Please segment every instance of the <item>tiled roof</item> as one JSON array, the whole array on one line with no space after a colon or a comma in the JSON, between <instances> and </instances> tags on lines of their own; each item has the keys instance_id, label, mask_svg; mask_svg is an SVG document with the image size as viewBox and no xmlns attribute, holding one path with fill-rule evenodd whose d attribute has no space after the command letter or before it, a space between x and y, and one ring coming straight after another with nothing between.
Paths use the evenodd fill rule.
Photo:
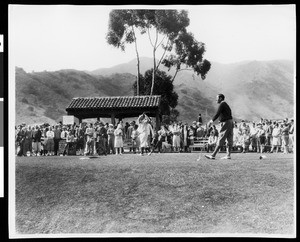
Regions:
<instances>
[{"instance_id":1,"label":"tiled roof","mask_svg":"<svg viewBox=\"0 0 300 242\"><path fill-rule=\"evenodd\" d=\"M91 109L104 109L127 108L141 108L158 107L160 103L161 97L160 95L153 95L151 96L124 96L102 97L79 97L73 98L66 110L70 110Z\"/></svg>"}]
</instances>

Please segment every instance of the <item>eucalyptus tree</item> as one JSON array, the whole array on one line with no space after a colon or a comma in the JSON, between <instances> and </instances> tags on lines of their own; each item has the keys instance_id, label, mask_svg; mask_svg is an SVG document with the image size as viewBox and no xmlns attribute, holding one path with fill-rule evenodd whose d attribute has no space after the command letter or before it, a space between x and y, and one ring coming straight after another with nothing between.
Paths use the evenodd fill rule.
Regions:
<instances>
[{"instance_id":1,"label":"eucalyptus tree","mask_svg":"<svg viewBox=\"0 0 300 242\"><path fill-rule=\"evenodd\" d=\"M138 28L142 29L143 23L144 22L139 19L138 10L112 10L109 14L109 18L108 31L106 35L107 42L117 48L119 48L123 51L125 51L125 45L133 43L135 44L135 49L137 61L137 95L139 95L139 89L140 67L140 62L137 41L136 32Z\"/></svg>"},{"instance_id":2,"label":"eucalyptus tree","mask_svg":"<svg viewBox=\"0 0 300 242\"><path fill-rule=\"evenodd\" d=\"M137 38L136 31L138 30L141 35L147 33L152 49L153 60L152 79L150 94L152 96L154 89L154 85L157 71L160 65L162 64L169 68L175 67L175 74L173 77L173 81L177 74L181 70L181 65L184 64L186 69L190 68L204 79L210 68L210 62L202 59L205 51L205 45L195 39L192 33L186 32L190 22L187 10L173 10L167 9L161 10L149 9L141 10L113 10L110 12L109 23L109 30L107 34L107 39L108 43L124 51L125 49L125 44L135 42L135 49L137 57L137 95L139 95L139 82L140 78L139 57L137 46ZM161 55L157 60L157 52L160 48L162 50Z\"/></svg>"}]
</instances>

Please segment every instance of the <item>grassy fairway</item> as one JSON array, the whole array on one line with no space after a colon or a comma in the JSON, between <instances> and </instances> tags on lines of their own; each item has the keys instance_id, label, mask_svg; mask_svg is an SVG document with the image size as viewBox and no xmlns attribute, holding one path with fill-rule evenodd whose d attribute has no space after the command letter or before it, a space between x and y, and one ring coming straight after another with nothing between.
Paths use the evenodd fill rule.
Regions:
<instances>
[{"instance_id":1,"label":"grassy fairway","mask_svg":"<svg viewBox=\"0 0 300 242\"><path fill-rule=\"evenodd\" d=\"M68 157L16 157L16 232L25 234L38 233L238 233L271 234L291 234L295 233L294 220L294 178L293 155L267 154L267 158L260 160L258 154L232 154L232 160L208 160L202 157L200 161L196 161L199 154L193 153L186 154L157 154L142 157L138 155L126 154L122 156L102 156L96 159L80 160L78 156Z\"/></svg>"}]
</instances>

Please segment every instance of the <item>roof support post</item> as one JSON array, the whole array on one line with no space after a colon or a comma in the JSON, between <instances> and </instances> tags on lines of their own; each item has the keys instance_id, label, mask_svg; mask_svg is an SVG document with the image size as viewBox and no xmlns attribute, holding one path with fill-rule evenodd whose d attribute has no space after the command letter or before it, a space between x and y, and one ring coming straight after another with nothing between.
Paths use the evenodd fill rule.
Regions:
<instances>
[{"instance_id":1,"label":"roof support post","mask_svg":"<svg viewBox=\"0 0 300 242\"><path fill-rule=\"evenodd\" d=\"M161 125L161 121L159 116L159 112L157 110L156 112L156 130L159 130Z\"/></svg>"},{"instance_id":2,"label":"roof support post","mask_svg":"<svg viewBox=\"0 0 300 242\"><path fill-rule=\"evenodd\" d=\"M115 122L116 124L115 119L115 113L112 113L111 116L111 122L115 127Z\"/></svg>"},{"instance_id":3,"label":"roof support post","mask_svg":"<svg viewBox=\"0 0 300 242\"><path fill-rule=\"evenodd\" d=\"M79 123L79 124L82 123L82 117L78 117Z\"/></svg>"}]
</instances>

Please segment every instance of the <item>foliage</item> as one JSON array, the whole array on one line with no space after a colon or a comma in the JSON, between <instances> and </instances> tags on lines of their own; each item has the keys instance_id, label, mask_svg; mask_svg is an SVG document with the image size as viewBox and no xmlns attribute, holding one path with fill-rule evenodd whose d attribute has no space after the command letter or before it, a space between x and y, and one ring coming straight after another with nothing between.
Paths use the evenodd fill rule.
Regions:
<instances>
[{"instance_id":1,"label":"foliage","mask_svg":"<svg viewBox=\"0 0 300 242\"><path fill-rule=\"evenodd\" d=\"M154 10L151 9L147 10L111 10L109 17L109 29L106 37L108 43L124 51L126 43L127 44L135 43L137 58L138 80L140 76L139 63L139 57L137 47L136 29L141 35L148 33L149 41L153 49L153 59L152 80L150 92L150 96L154 94L154 86L156 75L155 73L161 64L162 64L169 68L175 67L176 71L173 80L181 69L181 63L190 68L204 79L210 68L210 62L202 59L205 51L205 44L197 41L194 37L192 33L188 33L186 28L189 26L190 21L187 10L172 10L168 9ZM156 62L156 53L159 47L163 48L163 53L158 62ZM137 95L139 95L139 85L137 85Z\"/></svg>"},{"instance_id":2,"label":"foliage","mask_svg":"<svg viewBox=\"0 0 300 242\"><path fill-rule=\"evenodd\" d=\"M170 109L176 107L178 103L178 95L174 90L174 86L172 80L172 76L168 75L163 71L158 70L156 73L153 95L161 95L161 108L162 114L169 115L170 113ZM146 71L144 76L140 75L140 94L143 95L149 95L151 90L151 86L153 70L151 69L147 71ZM135 82L133 86L134 92L136 95L136 89L137 83Z\"/></svg>"},{"instance_id":3,"label":"foliage","mask_svg":"<svg viewBox=\"0 0 300 242\"><path fill-rule=\"evenodd\" d=\"M125 49L125 44L129 44L134 43L135 45L135 49L137 61L137 95L139 95L139 89L140 65L139 56L135 31L135 27L139 28L143 27L143 22L140 20L141 14L138 10L112 10L109 15L109 27L108 32L106 36L107 42L117 48L120 48L123 52Z\"/></svg>"},{"instance_id":4,"label":"foliage","mask_svg":"<svg viewBox=\"0 0 300 242\"><path fill-rule=\"evenodd\" d=\"M125 49L125 44L134 42L133 33L131 28L134 24L133 13L132 15L132 10L112 10L109 15L109 28L108 32L106 36L107 42L115 47L120 48L123 52Z\"/></svg>"},{"instance_id":5,"label":"foliage","mask_svg":"<svg viewBox=\"0 0 300 242\"><path fill-rule=\"evenodd\" d=\"M169 115L162 115L162 123L166 124L170 124L171 122L178 121L177 119L179 115L179 111L176 109L172 109L171 108L170 113Z\"/></svg>"},{"instance_id":6,"label":"foliage","mask_svg":"<svg viewBox=\"0 0 300 242\"><path fill-rule=\"evenodd\" d=\"M183 31L169 44L176 51L166 56L166 57L162 62L162 64L169 68L174 67L176 68L176 71L174 77L175 78L178 71L182 70L182 65L184 65L186 70L189 66L197 75L201 75L201 79L205 79L207 73L210 69L211 65L209 61L205 59L203 61L203 56L206 50L205 48L205 44L197 41L194 37L192 33L190 33Z\"/></svg>"}]
</instances>

